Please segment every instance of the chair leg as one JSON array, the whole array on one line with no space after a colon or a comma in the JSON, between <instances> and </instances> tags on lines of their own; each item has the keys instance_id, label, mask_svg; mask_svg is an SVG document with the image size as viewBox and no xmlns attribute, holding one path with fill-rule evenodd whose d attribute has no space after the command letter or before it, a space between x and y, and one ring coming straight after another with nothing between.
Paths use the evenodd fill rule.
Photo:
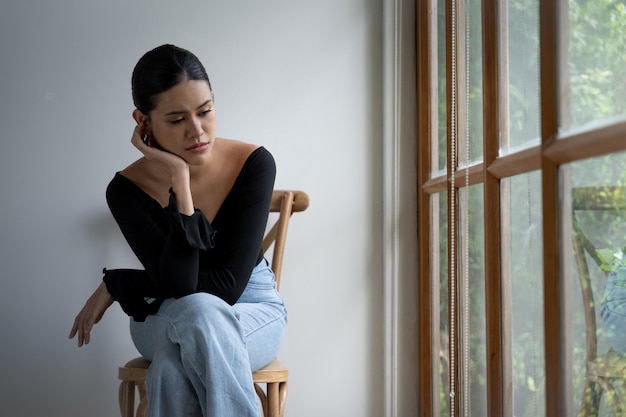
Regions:
<instances>
[{"instance_id":1,"label":"chair leg","mask_svg":"<svg viewBox=\"0 0 626 417\"><path fill-rule=\"evenodd\" d=\"M261 403L261 408L263 412L263 417L267 416L268 412L267 407L267 398L264 391L262 389L259 385L255 383L254 386L256 392L259 399Z\"/></svg>"},{"instance_id":2,"label":"chair leg","mask_svg":"<svg viewBox=\"0 0 626 417\"><path fill-rule=\"evenodd\" d=\"M284 416L285 406L286 405L287 391L288 386L286 380L285 382L281 382L279 386L279 416L282 417Z\"/></svg>"},{"instance_id":3,"label":"chair leg","mask_svg":"<svg viewBox=\"0 0 626 417\"><path fill-rule=\"evenodd\" d=\"M267 413L265 417L280 417L280 396L279 383L275 382L273 383L267 383Z\"/></svg>"},{"instance_id":4,"label":"chair leg","mask_svg":"<svg viewBox=\"0 0 626 417\"><path fill-rule=\"evenodd\" d=\"M262 390L258 384L255 384L255 389L261 402L264 417L283 417L284 415L287 393L287 382L277 382L273 383L267 383L266 386L267 394Z\"/></svg>"},{"instance_id":5,"label":"chair leg","mask_svg":"<svg viewBox=\"0 0 626 417\"><path fill-rule=\"evenodd\" d=\"M146 417L147 409L148 405L146 389L146 385L144 381L136 385L139 392L139 403L137 409L136 417Z\"/></svg>"},{"instance_id":6,"label":"chair leg","mask_svg":"<svg viewBox=\"0 0 626 417\"><path fill-rule=\"evenodd\" d=\"M121 381L119 388L119 401L121 416L124 417L134 417L134 410L135 388L135 383L131 381Z\"/></svg>"}]
</instances>

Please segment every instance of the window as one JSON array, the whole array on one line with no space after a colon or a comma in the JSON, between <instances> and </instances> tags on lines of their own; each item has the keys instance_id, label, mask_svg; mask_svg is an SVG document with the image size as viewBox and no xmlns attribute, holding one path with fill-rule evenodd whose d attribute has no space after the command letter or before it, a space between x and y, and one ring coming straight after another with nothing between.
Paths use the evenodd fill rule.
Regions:
<instances>
[{"instance_id":1,"label":"window","mask_svg":"<svg viewBox=\"0 0 626 417\"><path fill-rule=\"evenodd\" d=\"M615 378L607 377L607 363L626 365L626 319L626 210L626 0L417 0L417 25L419 269L419 340L420 415L534 416L613 415L624 400L626 393L609 389Z\"/></svg>"}]
</instances>

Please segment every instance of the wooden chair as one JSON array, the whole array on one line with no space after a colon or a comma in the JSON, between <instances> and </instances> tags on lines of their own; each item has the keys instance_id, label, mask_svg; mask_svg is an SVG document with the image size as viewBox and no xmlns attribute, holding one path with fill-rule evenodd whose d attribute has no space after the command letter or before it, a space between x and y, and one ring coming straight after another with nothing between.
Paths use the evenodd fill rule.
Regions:
<instances>
[{"instance_id":1,"label":"wooden chair","mask_svg":"<svg viewBox=\"0 0 626 417\"><path fill-rule=\"evenodd\" d=\"M272 197L270 213L278 213L278 217L264 237L262 247L265 254L273 243L273 247L271 266L276 278L277 289L280 288L281 271L289 220L293 212L301 212L307 209L309 204L309 198L307 194L301 191L294 191L274 190ZM119 404L122 417L145 417L148 404L147 403L145 379L149 363L146 359L139 357L129 361L123 366L119 368L118 377L121 381L119 389ZM278 359L274 359L270 364L252 373L255 389L260 400L263 411L265 417L282 417L284 413L287 391L288 369L283 366ZM135 412L135 389L139 394L139 401ZM260 384L266 384L265 391L261 388ZM270 217L270 223L274 220Z\"/></svg>"},{"instance_id":2,"label":"wooden chair","mask_svg":"<svg viewBox=\"0 0 626 417\"><path fill-rule=\"evenodd\" d=\"M616 417L626 417L625 399L620 397L620 393L617 387L621 387L622 396L626 395L626 357L618 354L611 348L605 353L598 355L597 338L596 304L593 291L594 288L587 259L589 256L599 268L602 262L596 252L596 247L581 229L575 211L590 210L626 210L626 187L586 187L573 189L572 208L573 229L572 233L573 249L580 286L582 293L582 303L584 312L586 332L586 378L579 417L598 415L602 394L606 393L608 402Z\"/></svg>"}]
</instances>

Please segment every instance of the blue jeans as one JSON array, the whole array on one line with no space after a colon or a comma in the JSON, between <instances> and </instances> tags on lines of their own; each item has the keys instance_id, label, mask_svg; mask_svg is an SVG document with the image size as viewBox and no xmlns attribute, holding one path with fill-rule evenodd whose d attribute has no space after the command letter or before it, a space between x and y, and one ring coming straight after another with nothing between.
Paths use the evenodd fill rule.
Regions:
<instances>
[{"instance_id":1,"label":"blue jeans","mask_svg":"<svg viewBox=\"0 0 626 417\"><path fill-rule=\"evenodd\" d=\"M621 354L626 354L626 267L620 266L616 271L612 271L609 275L605 286L603 298L601 304L601 316L608 340L615 351Z\"/></svg>"},{"instance_id":2,"label":"blue jeans","mask_svg":"<svg viewBox=\"0 0 626 417\"><path fill-rule=\"evenodd\" d=\"M145 322L136 322L131 319L130 328L133 341L139 352L148 360L152 362L147 375L148 417L200 416L209 417L236 416L246 417L259 415L259 408L250 372L268 364L277 354L287 321L287 313L283 302L275 288L274 275L265 259L254 268L248 284L237 303L231 306L218 297L205 293L197 293L177 299L168 299L163 302L157 314L148 316Z\"/></svg>"}]
</instances>

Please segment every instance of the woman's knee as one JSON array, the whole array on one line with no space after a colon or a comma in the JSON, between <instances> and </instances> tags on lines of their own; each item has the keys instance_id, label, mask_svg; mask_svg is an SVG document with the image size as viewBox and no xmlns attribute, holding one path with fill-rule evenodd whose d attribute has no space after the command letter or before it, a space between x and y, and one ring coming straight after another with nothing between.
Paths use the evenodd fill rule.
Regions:
<instances>
[{"instance_id":1,"label":"woman's knee","mask_svg":"<svg viewBox=\"0 0 626 417\"><path fill-rule=\"evenodd\" d=\"M169 315L172 322L172 329L175 334L170 334L170 338L174 337L176 339L185 335L190 335L196 338L217 338L230 335L235 335L239 336L241 332L239 323L230 305L216 296L206 293L196 293L172 301L163 313Z\"/></svg>"},{"instance_id":2,"label":"woman's knee","mask_svg":"<svg viewBox=\"0 0 626 417\"><path fill-rule=\"evenodd\" d=\"M201 317L209 317L215 314L221 314L228 313L230 306L224 301L218 297L207 293L195 293L177 299L173 299L166 301L166 306L159 313L168 316L173 319L179 316L185 316L186 318Z\"/></svg>"}]
</instances>

